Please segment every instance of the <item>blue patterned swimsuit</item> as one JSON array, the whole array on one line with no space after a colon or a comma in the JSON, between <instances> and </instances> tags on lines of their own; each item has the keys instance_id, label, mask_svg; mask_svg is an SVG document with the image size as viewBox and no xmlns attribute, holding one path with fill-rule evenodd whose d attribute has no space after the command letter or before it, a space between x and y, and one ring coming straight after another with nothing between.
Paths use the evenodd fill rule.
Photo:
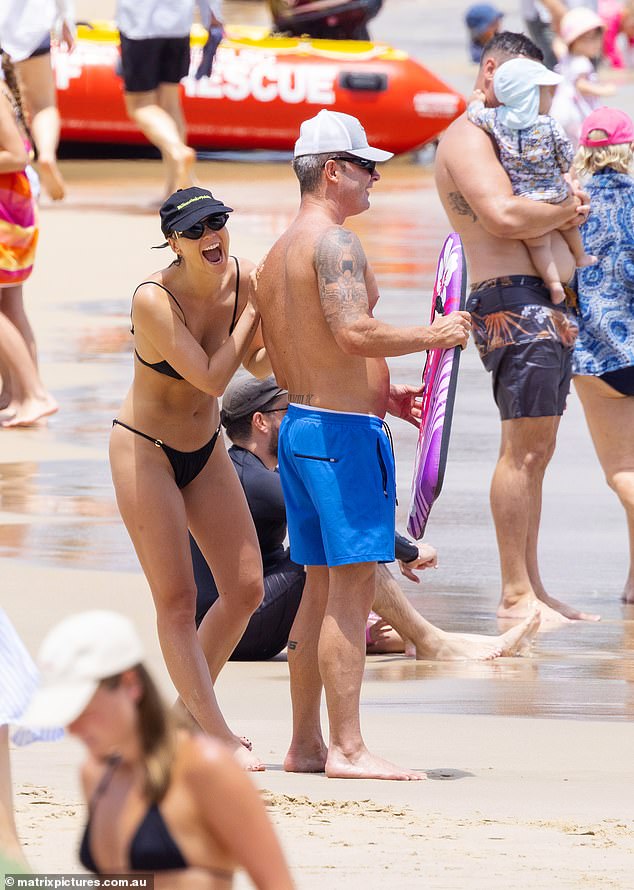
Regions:
<instances>
[{"instance_id":1,"label":"blue patterned swimsuit","mask_svg":"<svg viewBox=\"0 0 634 890\"><path fill-rule=\"evenodd\" d=\"M575 374L598 376L634 365L634 179L607 167L595 174L586 186L592 200L589 220L581 228L585 250L599 257L597 264L578 271L579 333L573 356L573 370Z\"/></svg>"}]
</instances>

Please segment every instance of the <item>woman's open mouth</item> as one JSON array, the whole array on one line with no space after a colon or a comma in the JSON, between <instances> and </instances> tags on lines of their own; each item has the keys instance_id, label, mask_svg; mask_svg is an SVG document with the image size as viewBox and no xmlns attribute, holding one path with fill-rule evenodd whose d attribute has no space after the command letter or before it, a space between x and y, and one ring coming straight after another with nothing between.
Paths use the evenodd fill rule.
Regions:
<instances>
[{"instance_id":1,"label":"woman's open mouth","mask_svg":"<svg viewBox=\"0 0 634 890\"><path fill-rule=\"evenodd\" d=\"M217 264L221 262L223 257L222 249L220 242L207 247L202 250L202 253L206 261L211 264Z\"/></svg>"}]
</instances>

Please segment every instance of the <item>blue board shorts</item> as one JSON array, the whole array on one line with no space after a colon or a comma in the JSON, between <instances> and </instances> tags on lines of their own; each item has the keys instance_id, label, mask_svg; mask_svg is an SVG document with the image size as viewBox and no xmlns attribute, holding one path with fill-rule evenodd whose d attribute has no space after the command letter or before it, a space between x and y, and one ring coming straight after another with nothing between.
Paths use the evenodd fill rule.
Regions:
<instances>
[{"instance_id":1,"label":"blue board shorts","mask_svg":"<svg viewBox=\"0 0 634 890\"><path fill-rule=\"evenodd\" d=\"M280 428L278 448L279 467L286 508L292 561L300 564L334 566L367 562L390 562L394 560L395 509L396 501L395 470L391 444L381 419L376 416L339 412L290 404Z\"/></svg>"}]
</instances>

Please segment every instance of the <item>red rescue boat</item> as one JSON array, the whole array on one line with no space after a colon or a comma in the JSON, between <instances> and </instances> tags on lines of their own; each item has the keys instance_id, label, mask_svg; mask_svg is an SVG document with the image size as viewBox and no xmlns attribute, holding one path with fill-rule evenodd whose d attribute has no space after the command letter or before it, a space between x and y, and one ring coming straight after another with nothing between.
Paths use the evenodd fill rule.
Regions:
<instances>
[{"instance_id":1,"label":"red rescue boat","mask_svg":"<svg viewBox=\"0 0 634 890\"><path fill-rule=\"evenodd\" d=\"M370 143L398 154L415 149L437 137L466 107L462 96L405 53L383 44L357 41L334 41L279 37L259 28L229 26L217 52L211 77L195 80L207 32L196 26L192 29L190 74L182 82L184 110L188 126L188 143L195 148L235 150L246 149L291 150L303 121L324 107L358 116L366 129ZM143 144L146 140L126 115L120 78L117 73L119 54L118 32L110 23L79 26L76 48L71 54L58 51L53 54L62 124L62 139L85 142Z\"/></svg>"}]
</instances>

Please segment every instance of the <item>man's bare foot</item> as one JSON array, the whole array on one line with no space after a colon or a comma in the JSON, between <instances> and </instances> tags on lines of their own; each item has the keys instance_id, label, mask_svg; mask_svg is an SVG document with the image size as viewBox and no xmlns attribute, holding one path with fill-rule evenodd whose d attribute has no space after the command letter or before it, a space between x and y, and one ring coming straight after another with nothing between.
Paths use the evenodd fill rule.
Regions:
<instances>
[{"instance_id":1,"label":"man's bare foot","mask_svg":"<svg viewBox=\"0 0 634 890\"><path fill-rule=\"evenodd\" d=\"M542 627L548 620L547 609L569 621L584 621L597 622L601 620L601 616L596 613L588 613L582 612L550 596L546 593L542 591L537 593L538 600L540 604L540 610L542 614Z\"/></svg>"},{"instance_id":2,"label":"man's bare foot","mask_svg":"<svg viewBox=\"0 0 634 890\"><path fill-rule=\"evenodd\" d=\"M38 172L43 186L46 191L53 201L57 201L63 199L65 195L65 184L55 159L48 160L40 157L38 164Z\"/></svg>"},{"instance_id":3,"label":"man's bare foot","mask_svg":"<svg viewBox=\"0 0 634 890\"><path fill-rule=\"evenodd\" d=\"M417 660L458 661L472 660L477 661L491 660L500 657L526 655L540 624L540 610L536 607L531 615L511 627L503 634L495 636L465 633L466 634L439 631L439 635L428 646L416 648L415 653Z\"/></svg>"},{"instance_id":4,"label":"man's bare foot","mask_svg":"<svg viewBox=\"0 0 634 890\"><path fill-rule=\"evenodd\" d=\"M347 755L337 749L329 749L325 770L327 778L370 779L404 781L419 781L426 778L425 773L406 769L402 769L387 761L373 755L364 747L356 755Z\"/></svg>"},{"instance_id":5,"label":"man's bare foot","mask_svg":"<svg viewBox=\"0 0 634 890\"><path fill-rule=\"evenodd\" d=\"M328 752L323 740L317 740L309 744L299 744L293 741L288 751L283 764L284 770L288 772L307 773L324 773L326 762Z\"/></svg>"},{"instance_id":6,"label":"man's bare foot","mask_svg":"<svg viewBox=\"0 0 634 890\"><path fill-rule=\"evenodd\" d=\"M44 397L40 398L30 398L22 402L14 403L7 411L13 410L12 415L6 419L0 420L0 427L5 428L12 428L30 426L36 423L36 422L57 412L59 407L55 399L48 394Z\"/></svg>"},{"instance_id":7,"label":"man's bare foot","mask_svg":"<svg viewBox=\"0 0 634 890\"><path fill-rule=\"evenodd\" d=\"M498 626L502 629L506 627L514 628L518 622L530 616L538 604L541 618L539 629L543 631L551 630L573 621L600 621L600 616L595 614L581 612L566 604L551 597L543 591L537 599L533 594L523 596L512 605L505 605L504 598L497 609Z\"/></svg>"}]
</instances>

